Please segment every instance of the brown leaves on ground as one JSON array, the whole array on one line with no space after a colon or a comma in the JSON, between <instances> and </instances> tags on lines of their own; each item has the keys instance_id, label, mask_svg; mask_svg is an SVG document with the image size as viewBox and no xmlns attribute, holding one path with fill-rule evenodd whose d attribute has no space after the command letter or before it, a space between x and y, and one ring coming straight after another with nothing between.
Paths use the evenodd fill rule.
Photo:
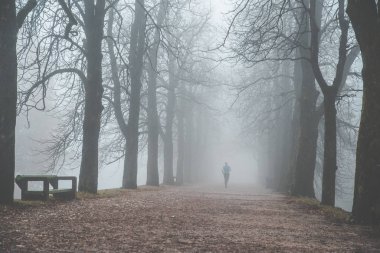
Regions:
<instances>
[{"instance_id":1,"label":"brown leaves on ground","mask_svg":"<svg viewBox=\"0 0 380 253\"><path fill-rule=\"evenodd\" d=\"M83 198L70 202L52 202L41 205L17 205L13 207L0 207L0 252L380 252L380 245L376 238L371 238L367 228L341 223L334 223L319 212L311 211L307 208L302 208L302 204L285 196L262 193L252 189L232 186L230 189L198 187L165 187L152 191L147 188L137 191L119 191L113 196L108 192L107 197L93 198Z\"/></svg>"}]
</instances>

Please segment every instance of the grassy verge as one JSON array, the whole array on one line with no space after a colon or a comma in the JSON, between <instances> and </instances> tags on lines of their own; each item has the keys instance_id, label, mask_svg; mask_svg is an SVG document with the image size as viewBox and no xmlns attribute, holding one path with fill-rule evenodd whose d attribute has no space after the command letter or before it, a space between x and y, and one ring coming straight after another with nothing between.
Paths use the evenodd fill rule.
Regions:
<instances>
[{"instance_id":1,"label":"grassy verge","mask_svg":"<svg viewBox=\"0 0 380 253\"><path fill-rule=\"evenodd\" d=\"M77 199L93 199L106 198L110 198L124 195L130 193L136 192L153 191L157 191L161 190L166 187L162 186L158 187L142 186L140 186L136 189L124 189L118 188L110 189L98 190L98 193L96 194L87 193L83 192L77 192Z\"/></svg>"},{"instance_id":2,"label":"grassy verge","mask_svg":"<svg viewBox=\"0 0 380 253\"><path fill-rule=\"evenodd\" d=\"M351 217L351 213L344 210L340 208L322 205L320 203L318 200L307 198L303 198L299 197L301 198L295 198L294 200L296 203L306 207L310 211L322 214L330 220L337 223L352 223Z\"/></svg>"},{"instance_id":3,"label":"grassy verge","mask_svg":"<svg viewBox=\"0 0 380 253\"><path fill-rule=\"evenodd\" d=\"M82 192L77 192L77 197L75 198L79 200L94 199L109 198L116 197L136 192L154 191L158 191L163 189L167 186L153 187L145 186L141 186L134 190L123 189L119 188L99 190L97 194L86 193ZM33 207L46 206L57 203L66 202L64 201L56 200L53 198L51 198L47 201L29 201L15 200L13 204L9 206L0 205L0 211L6 209L10 207L23 209L21 208Z\"/></svg>"}]
</instances>

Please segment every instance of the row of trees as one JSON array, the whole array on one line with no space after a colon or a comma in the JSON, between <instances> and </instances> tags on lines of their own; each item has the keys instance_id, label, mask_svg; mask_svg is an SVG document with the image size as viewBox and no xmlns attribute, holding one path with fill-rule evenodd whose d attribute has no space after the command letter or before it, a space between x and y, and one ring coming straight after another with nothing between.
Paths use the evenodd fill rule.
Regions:
<instances>
[{"instance_id":1,"label":"row of trees","mask_svg":"<svg viewBox=\"0 0 380 253\"><path fill-rule=\"evenodd\" d=\"M13 199L15 164L15 123L17 112L23 113L33 109L44 110L49 107L58 113L60 120L58 128L46 146L50 169L60 169L70 164L75 166L80 159L79 190L96 194L98 187L98 173L100 164L124 160L124 171L121 187L133 189L137 187L138 153L147 144L147 185L158 186L160 182L158 161L161 144L164 152L164 171L163 180L165 184L189 182L197 179L198 171L192 171L192 162L206 143L202 143L206 120L199 120L195 115L207 107L201 95L209 89L206 84L211 74L209 62L205 57L201 42L206 39L206 32L209 28L207 10L195 6L204 4L193 1L145 0L125 1L110 0L84 1L28 1L21 9L14 0L1 2L0 8L1 88L1 112L0 203L11 203ZM177 165L173 165L177 151ZM20 29L24 19L26 26ZM20 11L16 19L16 10Z\"/></svg>"},{"instance_id":2,"label":"row of trees","mask_svg":"<svg viewBox=\"0 0 380 253\"><path fill-rule=\"evenodd\" d=\"M378 183L380 178L377 156L379 128L378 113L378 57L378 37L380 33L375 22L380 15L377 1L311 0L283 1L246 1L237 2L229 32L230 47L236 58L254 67L255 73L250 76L256 81L247 80L244 85L238 87L239 93L244 94L239 111L244 118L245 129L249 133L254 133L255 141L262 147L258 155L259 167L266 168L265 176L268 186L276 190L290 192L295 195L315 197L315 178L317 161L322 158L321 191L321 204L335 206L336 176L343 161L338 161L339 153L346 152L342 149L338 150L338 143L348 143L348 137L357 134L355 123L344 117L342 105L337 115L337 104L344 100L349 101L352 97L352 91L357 90L355 83L360 75L355 70L360 52L363 63L363 106L358 137L353 215L356 221L363 224L379 224L380 218L379 200L380 194ZM319 156L319 136L323 147ZM342 134L350 131L349 135Z\"/></svg>"}]
</instances>

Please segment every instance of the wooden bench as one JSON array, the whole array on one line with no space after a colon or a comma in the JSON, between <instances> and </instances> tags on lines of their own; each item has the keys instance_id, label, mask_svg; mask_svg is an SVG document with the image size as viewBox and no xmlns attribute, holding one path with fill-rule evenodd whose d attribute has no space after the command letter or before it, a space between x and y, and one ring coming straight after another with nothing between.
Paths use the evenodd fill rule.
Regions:
<instances>
[{"instance_id":1,"label":"wooden bench","mask_svg":"<svg viewBox=\"0 0 380 253\"><path fill-rule=\"evenodd\" d=\"M66 200L75 199L76 195L77 183L77 178L73 176L66 176L44 175L18 175L15 179L16 184L20 187L21 191L21 200L48 200L51 193L55 199L59 199ZM43 182L43 191L28 191L28 182L34 182ZM71 189L58 189L58 184L59 180L71 180L72 184L71 185ZM49 189L50 184L54 189Z\"/></svg>"}]
</instances>

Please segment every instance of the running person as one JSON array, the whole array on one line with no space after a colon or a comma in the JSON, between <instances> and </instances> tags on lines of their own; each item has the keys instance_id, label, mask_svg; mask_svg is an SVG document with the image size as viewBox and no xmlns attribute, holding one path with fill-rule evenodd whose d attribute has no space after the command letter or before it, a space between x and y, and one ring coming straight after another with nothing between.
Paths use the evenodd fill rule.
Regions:
<instances>
[{"instance_id":1,"label":"running person","mask_svg":"<svg viewBox=\"0 0 380 253\"><path fill-rule=\"evenodd\" d=\"M227 162L225 162L225 165L223 167L222 172L224 176L225 188L227 188L227 185L228 183L231 170L231 169Z\"/></svg>"}]
</instances>

